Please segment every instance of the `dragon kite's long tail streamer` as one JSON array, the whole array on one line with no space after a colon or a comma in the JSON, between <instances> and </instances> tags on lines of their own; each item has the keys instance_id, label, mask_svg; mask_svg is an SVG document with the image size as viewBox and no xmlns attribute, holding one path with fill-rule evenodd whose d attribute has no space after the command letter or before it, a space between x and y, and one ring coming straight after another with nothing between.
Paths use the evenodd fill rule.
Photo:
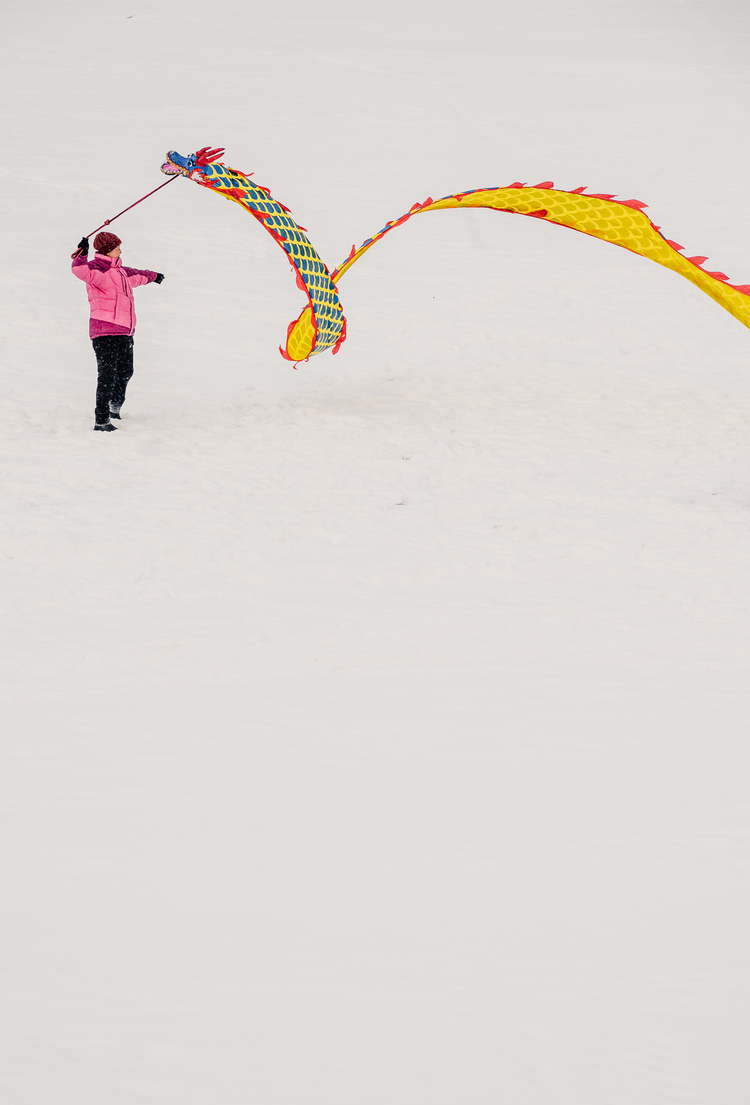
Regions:
<instances>
[{"instance_id":1,"label":"dragon kite's long tail streamer","mask_svg":"<svg viewBox=\"0 0 750 1105\"><path fill-rule=\"evenodd\" d=\"M618 201L609 194L584 194L585 186L569 192L554 189L553 182L547 181L531 187L518 182L508 186L460 193L435 201L430 198L421 204L415 204L406 215L389 223L372 238L366 241L332 272L332 278L336 283L361 256L393 229L417 214L460 207L477 207L530 216L573 229L637 253L684 276L712 298L746 326L750 327L750 285L730 285L725 273L707 271L701 267L707 258L703 256L684 257L681 252L684 247L665 237L642 211L647 205L637 200Z\"/></svg>"},{"instance_id":2,"label":"dragon kite's long tail streamer","mask_svg":"<svg viewBox=\"0 0 750 1105\"><path fill-rule=\"evenodd\" d=\"M289 328L283 357L297 362L332 347L335 354L346 337L346 323L337 292L337 283L356 261L384 236L416 215L431 211L471 207L484 208L529 216L570 228L632 251L684 276L746 326L750 327L750 285L729 285L727 274L704 270L705 256L684 257L681 246L664 236L642 211L647 205L637 200L618 201L610 194L585 194L585 186L569 191L556 190L550 180L530 187L519 181L505 187L478 189L416 204L403 216L386 224L378 233L353 250L345 261L330 273L287 209L273 199L267 189L251 183L247 176L216 162L222 151L205 148L186 158L171 151L161 170L169 175L180 173L240 204L262 222L286 252L296 273L298 285L307 293L308 304Z\"/></svg>"}]
</instances>

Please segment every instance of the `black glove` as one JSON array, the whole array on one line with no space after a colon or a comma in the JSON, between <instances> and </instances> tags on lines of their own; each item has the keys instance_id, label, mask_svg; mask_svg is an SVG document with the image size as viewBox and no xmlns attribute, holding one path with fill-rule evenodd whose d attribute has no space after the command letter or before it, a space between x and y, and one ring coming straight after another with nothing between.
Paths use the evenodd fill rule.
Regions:
<instances>
[{"instance_id":1,"label":"black glove","mask_svg":"<svg viewBox=\"0 0 750 1105\"><path fill-rule=\"evenodd\" d=\"M74 257L83 256L88 256L89 248L89 242L88 238L83 237L78 244L76 251L72 256Z\"/></svg>"},{"instance_id":2,"label":"black glove","mask_svg":"<svg viewBox=\"0 0 750 1105\"><path fill-rule=\"evenodd\" d=\"M159 284L164 280L164 274L158 273L157 274L153 282Z\"/></svg>"}]
</instances>

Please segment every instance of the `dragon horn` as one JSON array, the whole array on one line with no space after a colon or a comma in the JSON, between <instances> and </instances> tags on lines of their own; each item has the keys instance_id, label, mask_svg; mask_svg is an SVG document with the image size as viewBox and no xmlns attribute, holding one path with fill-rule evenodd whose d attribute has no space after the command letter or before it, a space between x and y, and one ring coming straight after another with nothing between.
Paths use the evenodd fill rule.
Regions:
<instances>
[{"instance_id":1,"label":"dragon horn","mask_svg":"<svg viewBox=\"0 0 750 1105\"><path fill-rule=\"evenodd\" d=\"M206 146L197 151L195 155L197 166L204 166L209 164L214 161L224 153L224 148L211 149L210 147Z\"/></svg>"}]
</instances>

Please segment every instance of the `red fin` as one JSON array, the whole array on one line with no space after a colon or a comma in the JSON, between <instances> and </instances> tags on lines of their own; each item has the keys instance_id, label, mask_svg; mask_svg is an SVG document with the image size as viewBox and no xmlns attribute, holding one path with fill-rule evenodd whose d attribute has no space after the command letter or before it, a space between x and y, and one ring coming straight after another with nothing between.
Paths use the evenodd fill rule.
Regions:
<instances>
[{"instance_id":1,"label":"red fin","mask_svg":"<svg viewBox=\"0 0 750 1105\"><path fill-rule=\"evenodd\" d=\"M666 243L674 249L678 251L683 251L684 247L673 241L669 239L665 239Z\"/></svg>"},{"instance_id":2,"label":"red fin","mask_svg":"<svg viewBox=\"0 0 750 1105\"><path fill-rule=\"evenodd\" d=\"M721 272L707 272L707 275L716 279L722 282L728 282L728 275Z\"/></svg>"},{"instance_id":3,"label":"red fin","mask_svg":"<svg viewBox=\"0 0 750 1105\"><path fill-rule=\"evenodd\" d=\"M640 210L645 208L649 205L634 199L622 201L622 200L617 201L622 205L630 207L636 210Z\"/></svg>"},{"instance_id":4,"label":"red fin","mask_svg":"<svg viewBox=\"0 0 750 1105\"><path fill-rule=\"evenodd\" d=\"M526 182L515 182L505 187L510 188L522 188L526 186Z\"/></svg>"},{"instance_id":5,"label":"red fin","mask_svg":"<svg viewBox=\"0 0 750 1105\"><path fill-rule=\"evenodd\" d=\"M545 218L548 214L548 211L544 209L535 211L523 213L531 217Z\"/></svg>"},{"instance_id":6,"label":"red fin","mask_svg":"<svg viewBox=\"0 0 750 1105\"><path fill-rule=\"evenodd\" d=\"M708 258L704 256L696 255L696 256L685 258L690 262L698 266L702 266L703 264Z\"/></svg>"},{"instance_id":7,"label":"red fin","mask_svg":"<svg viewBox=\"0 0 750 1105\"><path fill-rule=\"evenodd\" d=\"M342 315L342 329L341 334L332 351L333 355L337 354L339 351L341 346L346 339L347 335L347 324L346 317Z\"/></svg>"},{"instance_id":8,"label":"red fin","mask_svg":"<svg viewBox=\"0 0 750 1105\"><path fill-rule=\"evenodd\" d=\"M533 186L538 189L550 189L554 187L554 182L550 181L545 181L540 183Z\"/></svg>"},{"instance_id":9,"label":"red fin","mask_svg":"<svg viewBox=\"0 0 750 1105\"><path fill-rule=\"evenodd\" d=\"M582 186L575 189L570 190L570 194L581 194L585 191L588 186Z\"/></svg>"},{"instance_id":10,"label":"red fin","mask_svg":"<svg viewBox=\"0 0 750 1105\"><path fill-rule=\"evenodd\" d=\"M613 200L617 194L601 194L589 193L587 198L595 198L603 200Z\"/></svg>"},{"instance_id":11,"label":"red fin","mask_svg":"<svg viewBox=\"0 0 750 1105\"><path fill-rule=\"evenodd\" d=\"M742 285L731 285L727 285L745 295L750 296L750 284Z\"/></svg>"}]
</instances>

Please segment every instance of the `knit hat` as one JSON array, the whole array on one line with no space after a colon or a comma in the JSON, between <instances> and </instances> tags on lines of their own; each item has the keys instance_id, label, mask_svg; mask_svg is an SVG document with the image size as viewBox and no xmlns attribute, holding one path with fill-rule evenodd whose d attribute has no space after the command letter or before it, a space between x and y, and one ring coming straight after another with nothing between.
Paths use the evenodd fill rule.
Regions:
<instances>
[{"instance_id":1,"label":"knit hat","mask_svg":"<svg viewBox=\"0 0 750 1105\"><path fill-rule=\"evenodd\" d=\"M116 235L110 232L100 232L94 240L94 248L98 253L106 255L113 251L117 246L121 245L121 239Z\"/></svg>"}]
</instances>

